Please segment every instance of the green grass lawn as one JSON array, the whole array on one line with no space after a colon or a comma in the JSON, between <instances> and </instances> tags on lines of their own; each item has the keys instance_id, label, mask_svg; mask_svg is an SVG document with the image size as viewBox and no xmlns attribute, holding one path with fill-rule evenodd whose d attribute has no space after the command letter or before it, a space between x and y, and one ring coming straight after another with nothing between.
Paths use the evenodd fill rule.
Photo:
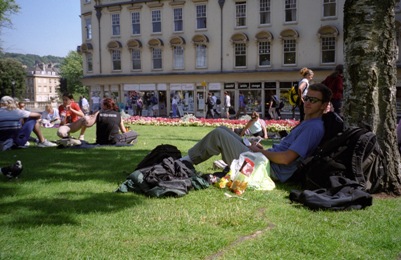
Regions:
<instances>
[{"instance_id":1,"label":"green grass lawn","mask_svg":"<svg viewBox=\"0 0 401 260\"><path fill-rule=\"evenodd\" d=\"M149 198L139 194L129 193L122 194L113 192L133 170L138 162L155 146L162 143L176 145L185 156L188 149L213 128L198 127L132 126L140 134L137 145L130 147L105 147L90 149L81 149L31 148L1 152L0 165L5 166L19 159L25 167L19 180L9 181L0 175L0 259L401 259L401 198L386 199L374 197L373 205L364 210L339 212L321 211L314 212L289 202L288 196L291 186L280 184L272 191L246 191L242 196L248 200L224 197L224 191L214 187L199 191L192 191L182 198ZM213 172L212 164L219 156L197 166L197 170L204 173ZM56 129L44 129L45 136L50 140L56 140ZM86 141L94 142L94 127L86 132Z\"/></svg>"}]
</instances>

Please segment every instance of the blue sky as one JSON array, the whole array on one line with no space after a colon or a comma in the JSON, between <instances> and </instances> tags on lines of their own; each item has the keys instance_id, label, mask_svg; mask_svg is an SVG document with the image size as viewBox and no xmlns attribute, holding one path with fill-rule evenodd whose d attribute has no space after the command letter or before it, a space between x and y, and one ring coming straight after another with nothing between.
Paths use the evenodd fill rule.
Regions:
<instances>
[{"instance_id":1,"label":"blue sky","mask_svg":"<svg viewBox=\"0 0 401 260\"><path fill-rule=\"evenodd\" d=\"M4 52L8 52L28 54L36 54L41 56L50 55L65 57L69 51L76 50L77 45L82 45L80 11L80 0L15 0L21 8L20 12L11 16L13 24L12 28L2 28L0 34L0 44Z\"/></svg>"}]
</instances>

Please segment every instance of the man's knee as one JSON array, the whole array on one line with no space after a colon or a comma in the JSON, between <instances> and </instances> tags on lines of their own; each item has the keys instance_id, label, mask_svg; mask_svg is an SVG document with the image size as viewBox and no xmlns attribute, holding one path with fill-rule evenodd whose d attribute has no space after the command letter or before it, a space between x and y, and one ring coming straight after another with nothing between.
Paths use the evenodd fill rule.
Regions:
<instances>
[{"instance_id":1,"label":"man's knee","mask_svg":"<svg viewBox=\"0 0 401 260\"><path fill-rule=\"evenodd\" d=\"M69 136L70 128L67 126L60 126L57 132L57 135L62 138L65 138Z\"/></svg>"}]
</instances>

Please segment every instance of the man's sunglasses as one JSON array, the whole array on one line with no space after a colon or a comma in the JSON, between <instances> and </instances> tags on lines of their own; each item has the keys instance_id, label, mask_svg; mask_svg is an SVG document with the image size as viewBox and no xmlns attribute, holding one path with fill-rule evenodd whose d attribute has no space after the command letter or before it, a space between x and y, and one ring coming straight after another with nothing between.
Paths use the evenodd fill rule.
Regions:
<instances>
[{"instance_id":1,"label":"man's sunglasses","mask_svg":"<svg viewBox=\"0 0 401 260\"><path fill-rule=\"evenodd\" d=\"M314 104L320 101L321 103L322 101L323 100L315 97L305 96L304 95L304 99L303 97L304 102L309 102L313 104Z\"/></svg>"}]
</instances>

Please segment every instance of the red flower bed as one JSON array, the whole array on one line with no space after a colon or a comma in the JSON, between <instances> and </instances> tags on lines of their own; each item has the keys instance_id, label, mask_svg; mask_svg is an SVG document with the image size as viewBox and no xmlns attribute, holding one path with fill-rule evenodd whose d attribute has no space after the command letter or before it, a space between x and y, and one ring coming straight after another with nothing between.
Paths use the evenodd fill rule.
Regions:
<instances>
[{"instance_id":1,"label":"red flower bed","mask_svg":"<svg viewBox=\"0 0 401 260\"><path fill-rule=\"evenodd\" d=\"M141 125L149 125L172 126L202 126L217 127L222 125L226 126L230 128L239 128L245 126L249 119L233 119L231 120L219 118L220 119L213 119L197 118L192 115L187 115L181 118L172 118L152 117L148 117L132 116L123 120L126 124ZM278 132L282 130L288 131L298 124L300 122L296 120L265 120L267 127L268 132Z\"/></svg>"}]
</instances>

